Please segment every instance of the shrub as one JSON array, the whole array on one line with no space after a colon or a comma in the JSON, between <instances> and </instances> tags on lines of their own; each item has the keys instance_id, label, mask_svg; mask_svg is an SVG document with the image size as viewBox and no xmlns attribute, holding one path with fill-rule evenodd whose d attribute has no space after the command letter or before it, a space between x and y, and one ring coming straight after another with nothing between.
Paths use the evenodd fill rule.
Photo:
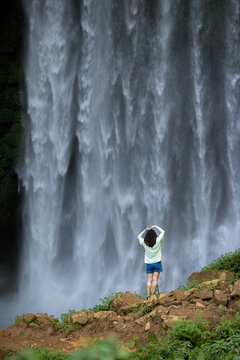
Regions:
<instances>
[{"instance_id":1,"label":"shrub","mask_svg":"<svg viewBox=\"0 0 240 360\"><path fill-rule=\"evenodd\" d=\"M117 293L112 293L108 296L103 298L100 298L99 300L101 303L97 305L96 305L91 309L95 312L103 311L107 311L112 310L112 308L111 303L114 298L119 294L123 294L123 292L115 292ZM124 293L130 293L128 292L130 291L126 292Z\"/></svg>"},{"instance_id":2,"label":"shrub","mask_svg":"<svg viewBox=\"0 0 240 360\"><path fill-rule=\"evenodd\" d=\"M74 313L76 313L76 311L74 310L69 310L68 313L65 313L61 314L61 321L64 322L65 322L68 317Z\"/></svg>"},{"instance_id":3,"label":"shrub","mask_svg":"<svg viewBox=\"0 0 240 360\"><path fill-rule=\"evenodd\" d=\"M200 315L196 315L194 320L187 320L183 318L182 318L177 322L176 323L174 328L171 332L171 336L176 340L183 341L188 341L194 346L199 346L206 342L209 338L210 337L209 326L208 322L202 319L201 319Z\"/></svg>"},{"instance_id":4,"label":"shrub","mask_svg":"<svg viewBox=\"0 0 240 360\"><path fill-rule=\"evenodd\" d=\"M232 275L233 276L228 276L227 278L227 282L231 285L235 285L233 284L240 278L238 276Z\"/></svg>"},{"instance_id":5,"label":"shrub","mask_svg":"<svg viewBox=\"0 0 240 360\"><path fill-rule=\"evenodd\" d=\"M148 306L145 306L143 303L140 307L140 311L142 315L144 315L152 311L152 307Z\"/></svg>"},{"instance_id":6,"label":"shrub","mask_svg":"<svg viewBox=\"0 0 240 360\"><path fill-rule=\"evenodd\" d=\"M214 269L223 270L227 270L231 272L238 273L240 273L240 248L233 252L229 252L222 255L218 258L202 269L203 270L210 270Z\"/></svg>"},{"instance_id":7,"label":"shrub","mask_svg":"<svg viewBox=\"0 0 240 360\"><path fill-rule=\"evenodd\" d=\"M189 355L189 360L201 359L208 360L240 360L240 336L238 335L232 335L232 336L226 339L221 339L211 344L205 344L200 347L202 348L196 348L192 350L190 357Z\"/></svg>"},{"instance_id":8,"label":"shrub","mask_svg":"<svg viewBox=\"0 0 240 360\"><path fill-rule=\"evenodd\" d=\"M192 288L198 287L199 283L199 282L200 281L196 280L191 281L187 280L187 284L186 286L182 285L178 287L178 289L182 289L189 290Z\"/></svg>"},{"instance_id":9,"label":"shrub","mask_svg":"<svg viewBox=\"0 0 240 360\"><path fill-rule=\"evenodd\" d=\"M15 324L22 320L22 319L25 314L20 314L22 315L16 315L14 322Z\"/></svg>"},{"instance_id":10,"label":"shrub","mask_svg":"<svg viewBox=\"0 0 240 360\"><path fill-rule=\"evenodd\" d=\"M72 360L121 360L128 359L129 355L129 352L119 347L116 342L113 338L109 338L102 341L98 340L93 343L91 347L84 348L84 347L74 353L70 358Z\"/></svg>"},{"instance_id":11,"label":"shrub","mask_svg":"<svg viewBox=\"0 0 240 360\"><path fill-rule=\"evenodd\" d=\"M235 313L235 317L229 320L226 319L226 320L219 323L215 328L214 335L214 339L218 340L221 339L225 339L236 334L240 336L240 312Z\"/></svg>"}]
</instances>

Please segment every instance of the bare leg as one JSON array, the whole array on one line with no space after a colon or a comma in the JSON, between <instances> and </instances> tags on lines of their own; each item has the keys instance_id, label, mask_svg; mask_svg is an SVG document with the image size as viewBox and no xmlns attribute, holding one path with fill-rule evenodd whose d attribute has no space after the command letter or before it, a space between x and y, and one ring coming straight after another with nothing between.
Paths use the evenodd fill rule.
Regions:
<instances>
[{"instance_id":1,"label":"bare leg","mask_svg":"<svg viewBox=\"0 0 240 360\"><path fill-rule=\"evenodd\" d=\"M147 296L150 296L151 289L152 283L153 275L154 274L151 273L147 274Z\"/></svg>"},{"instance_id":2,"label":"bare leg","mask_svg":"<svg viewBox=\"0 0 240 360\"><path fill-rule=\"evenodd\" d=\"M156 291L158 284L158 280L160 273L161 272L154 272L153 275L152 290L152 295L154 295Z\"/></svg>"}]
</instances>

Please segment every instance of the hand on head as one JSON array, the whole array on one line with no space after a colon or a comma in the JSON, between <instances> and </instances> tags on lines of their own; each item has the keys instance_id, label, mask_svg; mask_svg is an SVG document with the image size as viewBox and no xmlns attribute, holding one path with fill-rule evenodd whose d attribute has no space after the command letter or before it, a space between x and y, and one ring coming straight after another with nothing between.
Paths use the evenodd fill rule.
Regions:
<instances>
[{"instance_id":1,"label":"hand on head","mask_svg":"<svg viewBox=\"0 0 240 360\"><path fill-rule=\"evenodd\" d=\"M151 225L151 228L148 227L144 230L147 231L154 228L155 226L154 224L152 227Z\"/></svg>"}]
</instances>

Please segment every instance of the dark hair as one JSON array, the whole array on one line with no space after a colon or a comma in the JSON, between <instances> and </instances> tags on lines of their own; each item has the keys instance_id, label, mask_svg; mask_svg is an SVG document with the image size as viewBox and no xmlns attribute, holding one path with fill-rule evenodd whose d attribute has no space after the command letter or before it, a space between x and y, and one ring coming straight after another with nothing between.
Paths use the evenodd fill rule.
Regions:
<instances>
[{"instance_id":1,"label":"dark hair","mask_svg":"<svg viewBox=\"0 0 240 360\"><path fill-rule=\"evenodd\" d=\"M153 229L149 229L151 230L148 230L144 238L144 241L146 245L152 248L156 243L157 234L156 233Z\"/></svg>"}]
</instances>

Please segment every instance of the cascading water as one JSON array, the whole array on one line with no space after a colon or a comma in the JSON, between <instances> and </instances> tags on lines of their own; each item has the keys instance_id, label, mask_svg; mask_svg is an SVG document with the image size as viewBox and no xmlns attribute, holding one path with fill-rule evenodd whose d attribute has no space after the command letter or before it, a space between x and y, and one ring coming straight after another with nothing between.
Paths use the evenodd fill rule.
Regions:
<instances>
[{"instance_id":1,"label":"cascading water","mask_svg":"<svg viewBox=\"0 0 240 360\"><path fill-rule=\"evenodd\" d=\"M24 221L24 248L22 252L19 295L9 314L39 311L58 314L70 308L80 309L95 305L99 298L120 290L145 291L145 279L142 249L137 240L137 234L146 226L157 224L167 230L163 247L163 272L160 282L161 289L171 289L184 282L190 273L198 270L220 254L238 247L238 234L240 230L240 163L240 125L239 118L240 62L239 1L229 0L222 3L195 1L105 0L34 0L25 4L27 17L29 21L27 58L25 67L28 101L29 120L25 126L26 144L25 162L18 173L25 193L23 217Z\"/></svg>"}]
</instances>

